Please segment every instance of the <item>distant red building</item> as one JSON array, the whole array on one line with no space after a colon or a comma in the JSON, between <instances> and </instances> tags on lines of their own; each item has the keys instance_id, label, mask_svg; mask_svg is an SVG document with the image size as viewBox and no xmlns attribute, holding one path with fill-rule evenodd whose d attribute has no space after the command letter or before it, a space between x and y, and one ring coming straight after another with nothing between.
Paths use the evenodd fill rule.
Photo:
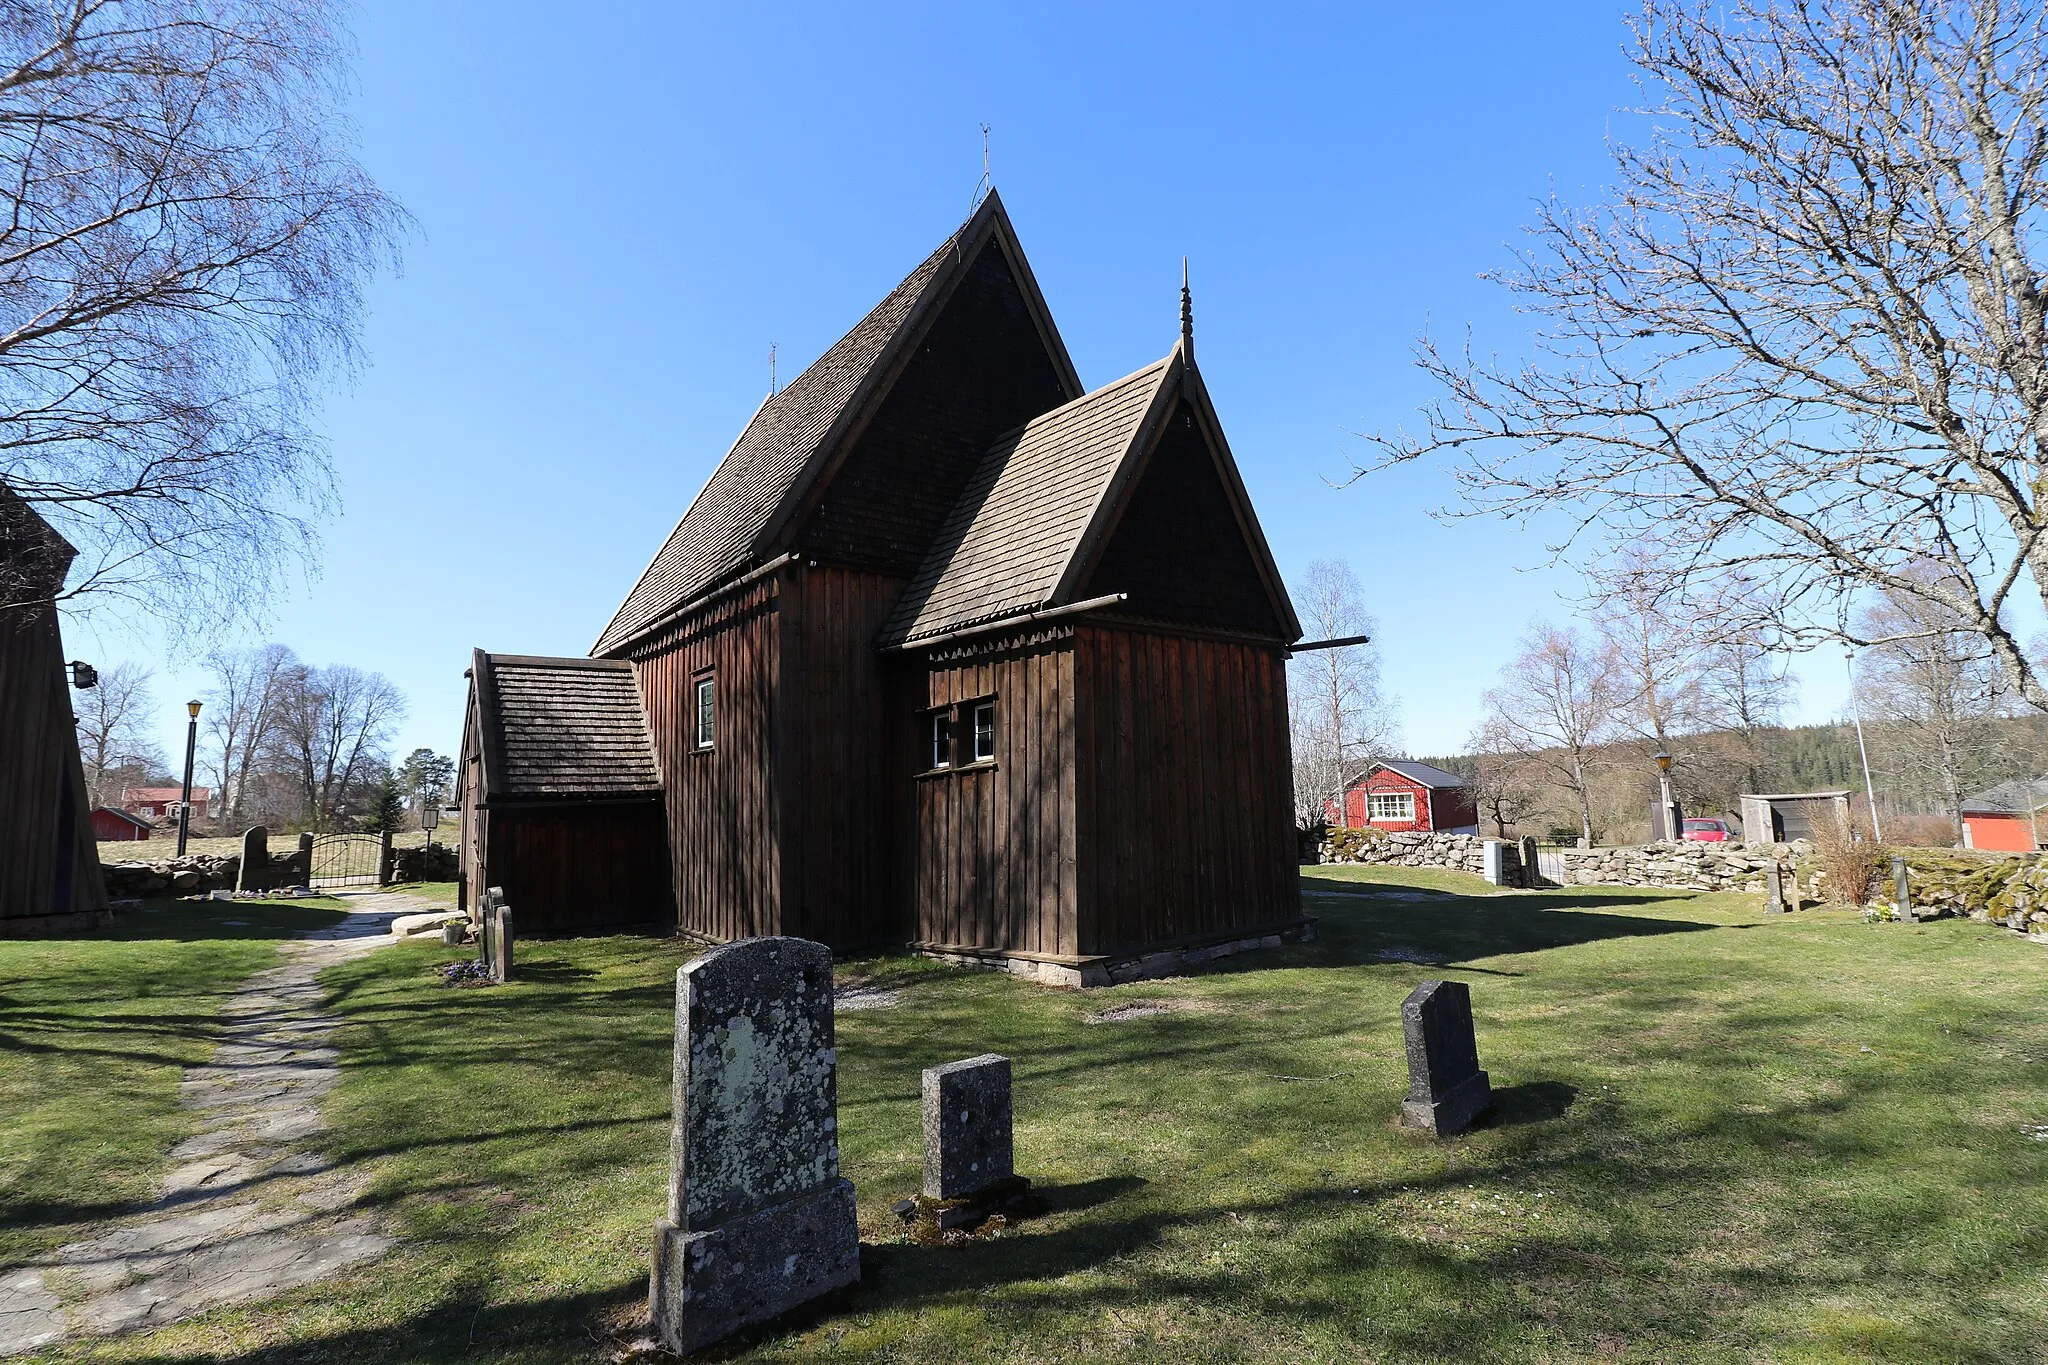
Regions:
<instances>
[{"instance_id":1,"label":"distant red building","mask_svg":"<svg viewBox=\"0 0 2048 1365\"><path fill-rule=\"evenodd\" d=\"M145 840L150 837L153 827L148 820L123 810L103 806L92 809L91 820L95 839L100 842Z\"/></svg>"},{"instance_id":2,"label":"distant red building","mask_svg":"<svg viewBox=\"0 0 2048 1365\"><path fill-rule=\"evenodd\" d=\"M1476 798L1462 777L1430 765L1407 760L1392 760L1374 764L1347 786L1341 811L1335 798L1325 803L1325 817L1331 824L1351 828L1369 827L1392 832L1425 831L1475 834L1478 829Z\"/></svg>"},{"instance_id":3,"label":"distant red building","mask_svg":"<svg viewBox=\"0 0 2048 1365\"><path fill-rule=\"evenodd\" d=\"M131 814L151 820L173 815L182 795L180 786L166 787L132 787L123 790L120 808ZM192 789L192 819L203 820L210 817L210 789L194 785Z\"/></svg>"}]
</instances>

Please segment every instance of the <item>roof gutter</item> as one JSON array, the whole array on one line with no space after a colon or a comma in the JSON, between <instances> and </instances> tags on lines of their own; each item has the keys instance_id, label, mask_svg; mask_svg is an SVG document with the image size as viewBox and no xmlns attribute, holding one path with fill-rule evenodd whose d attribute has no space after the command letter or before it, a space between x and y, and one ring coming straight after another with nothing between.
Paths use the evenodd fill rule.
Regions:
<instances>
[{"instance_id":1,"label":"roof gutter","mask_svg":"<svg viewBox=\"0 0 2048 1365\"><path fill-rule=\"evenodd\" d=\"M962 627L935 635L906 640L888 648L889 652L908 652L932 647L959 639L1000 632L1033 622L1067 617L1116 605L1127 600L1128 593L1118 592L1058 607L1035 609L1019 614Z\"/></svg>"},{"instance_id":2,"label":"roof gutter","mask_svg":"<svg viewBox=\"0 0 2048 1365\"><path fill-rule=\"evenodd\" d=\"M666 627L675 621L723 597L752 584L800 558L796 553L785 553L769 560L753 569L662 614L620 641L605 655L592 657L607 657L634 644Z\"/></svg>"}]
</instances>

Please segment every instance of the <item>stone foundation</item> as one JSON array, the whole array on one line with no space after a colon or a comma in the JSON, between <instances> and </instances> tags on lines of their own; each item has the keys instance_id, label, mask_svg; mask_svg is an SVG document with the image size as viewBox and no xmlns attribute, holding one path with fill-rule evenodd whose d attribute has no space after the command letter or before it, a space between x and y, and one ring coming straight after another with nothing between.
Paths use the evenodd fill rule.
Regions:
<instances>
[{"instance_id":1,"label":"stone foundation","mask_svg":"<svg viewBox=\"0 0 2048 1365\"><path fill-rule=\"evenodd\" d=\"M1077 988L1110 986L1141 980L1188 974L1221 957L1315 939L1314 919L1306 918L1264 930L1238 931L1129 955L1054 955L927 943L911 943L911 950L923 956L958 966L1002 971L1044 984Z\"/></svg>"}]
</instances>

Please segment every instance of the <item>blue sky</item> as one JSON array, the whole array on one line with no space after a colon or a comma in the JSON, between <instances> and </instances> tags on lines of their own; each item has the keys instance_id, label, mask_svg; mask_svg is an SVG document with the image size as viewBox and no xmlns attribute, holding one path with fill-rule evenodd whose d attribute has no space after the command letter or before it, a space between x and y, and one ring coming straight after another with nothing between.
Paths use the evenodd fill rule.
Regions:
<instances>
[{"instance_id":1,"label":"blue sky","mask_svg":"<svg viewBox=\"0 0 2048 1365\"><path fill-rule=\"evenodd\" d=\"M991 124L993 173L1085 383L1102 384L1165 353L1176 334L1180 257L1190 256L1202 366L1283 572L1346 557L1375 597L1387 688L1400 697L1409 749L1429 755L1462 748L1486 688L1531 617L1563 614L1577 577L1544 567L1542 537L1488 521L1433 522L1427 513L1456 497L1445 470L1418 466L1333 489L1364 449L1355 433L1410 424L1427 390L1410 357L1424 328L1518 355L1528 326L1478 274L1505 262L1537 198L1597 193L1611 113L1632 99L1620 4L832 6L405 4L372 1L357 11L362 159L419 222L403 273L373 288L363 373L330 393L323 414L345 510L325 527L322 574L276 605L266 632L314 662L347 662L389 675L412 700L398 749L456 747L469 649L582 654L767 389L769 343L778 343L785 379L833 342L967 214L981 170L980 123ZM72 655L155 665L166 751L182 749L182 701L202 680L109 615L72 628ZM1834 654L1804 665L1801 718L1831 716L1845 694Z\"/></svg>"}]
</instances>

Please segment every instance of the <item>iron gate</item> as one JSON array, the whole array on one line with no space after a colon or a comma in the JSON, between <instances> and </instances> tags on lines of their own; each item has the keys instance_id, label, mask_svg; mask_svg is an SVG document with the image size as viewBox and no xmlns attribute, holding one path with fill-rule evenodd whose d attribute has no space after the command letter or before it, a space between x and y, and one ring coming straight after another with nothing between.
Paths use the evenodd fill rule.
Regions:
<instances>
[{"instance_id":1,"label":"iron gate","mask_svg":"<svg viewBox=\"0 0 2048 1365\"><path fill-rule=\"evenodd\" d=\"M1562 847L1539 847L1537 853L1537 872L1542 882L1555 886L1567 885L1566 867Z\"/></svg>"},{"instance_id":2,"label":"iron gate","mask_svg":"<svg viewBox=\"0 0 2048 1365\"><path fill-rule=\"evenodd\" d=\"M379 836L362 834L332 834L317 836L313 841L309 879L310 886L378 885L381 880L382 842Z\"/></svg>"}]
</instances>

